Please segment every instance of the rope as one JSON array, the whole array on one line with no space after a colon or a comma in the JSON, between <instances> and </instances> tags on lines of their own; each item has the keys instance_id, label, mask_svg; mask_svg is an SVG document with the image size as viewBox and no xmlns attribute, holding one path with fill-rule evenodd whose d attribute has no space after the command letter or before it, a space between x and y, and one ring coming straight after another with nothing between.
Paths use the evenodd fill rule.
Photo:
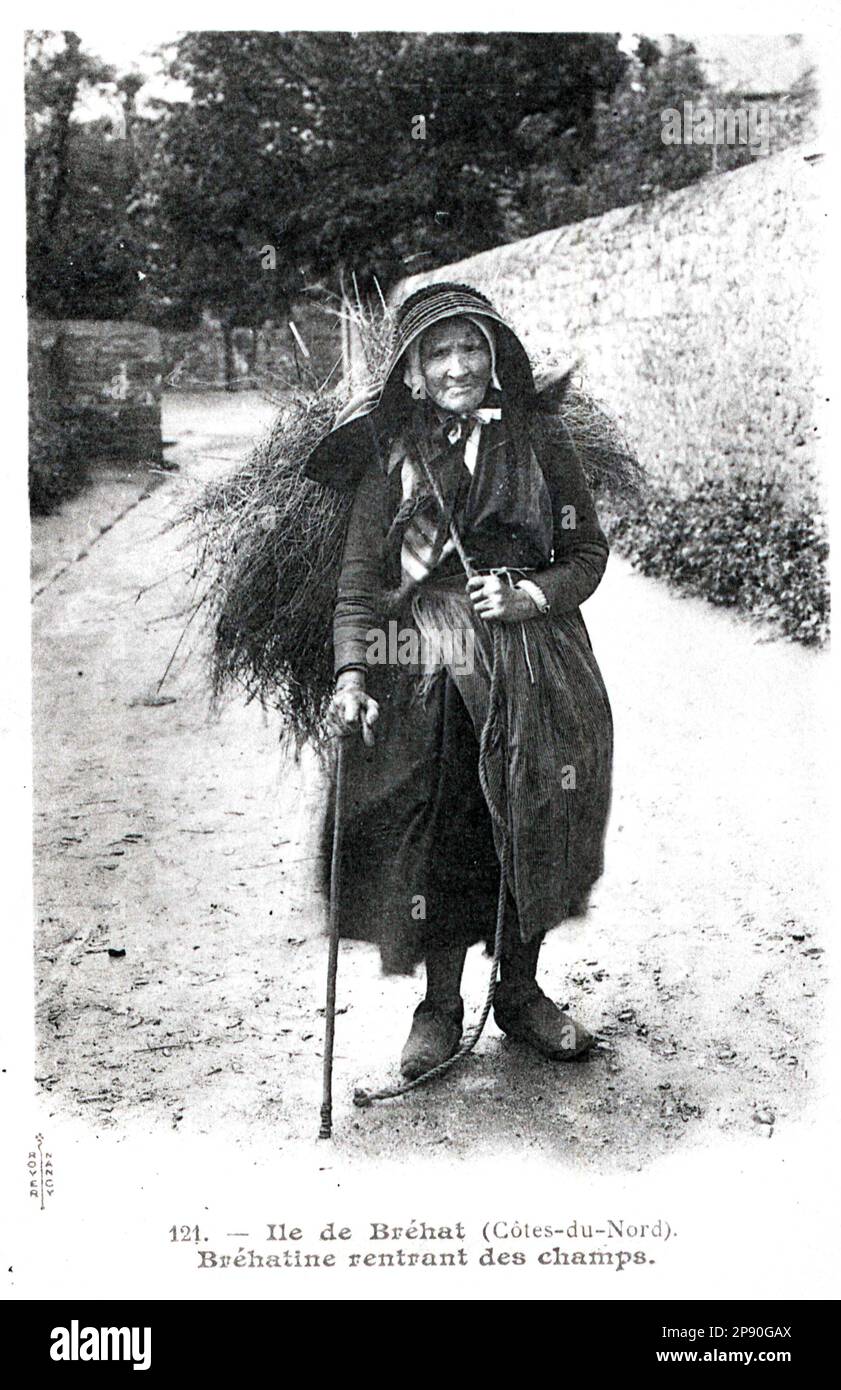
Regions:
<instances>
[{"instance_id":1,"label":"rope","mask_svg":"<svg viewBox=\"0 0 841 1390\"><path fill-rule=\"evenodd\" d=\"M394 1087L372 1092L359 1088L354 1093L353 1104L363 1109L376 1101L397 1098L439 1077L462 1061L474 1049L482 1034L491 1010L496 990L504 933L507 883L510 869L511 847L508 819L495 803L488 784L487 765L490 743L497 720L502 667L502 636L499 622L493 624L493 656L487 713L480 736L479 757L479 775L480 785L494 823L499 830L502 849L500 860L500 878L495 929L493 959L484 1004L478 1021L453 1055L413 1080ZM449 520L450 534L468 579L475 573L453 521ZM443 515L447 515L440 489L426 461L421 456L421 462L429 484Z\"/></svg>"}]
</instances>

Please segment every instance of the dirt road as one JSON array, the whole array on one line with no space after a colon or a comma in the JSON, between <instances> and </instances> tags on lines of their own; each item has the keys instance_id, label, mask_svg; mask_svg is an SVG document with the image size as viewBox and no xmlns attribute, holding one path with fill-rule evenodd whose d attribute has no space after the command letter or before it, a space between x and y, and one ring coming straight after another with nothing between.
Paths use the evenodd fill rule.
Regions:
<instances>
[{"instance_id":1,"label":"dirt road","mask_svg":"<svg viewBox=\"0 0 841 1390\"><path fill-rule=\"evenodd\" d=\"M256 1134L288 1153L313 1139L320 1087L325 907L314 887L320 777L313 761L282 758L273 719L236 703L210 716L200 658L181 647L159 693L157 687L184 623L189 567L177 535L163 530L191 483L241 457L268 410L258 398L173 396L166 403L165 431L181 469L144 498L95 489L62 518L36 523L34 540L41 591L34 600L35 807L39 1080L53 1111L133 1133L171 1126L200 1135L220 1130L246 1144ZM443 1085L367 1111L352 1109L352 1088L392 1080L420 980L383 980L371 947L342 946L336 1071L336 1141L348 1154L535 1152L598 1169L637 1167L677 1145L708 1144L721 1132L749 1133L765 1143L808 1107L820 1061L826 804L821 752L826 658L764 637L755 627L639 576L613 556L604 583L584 611L616 714L617 762L606 871L586 921L554 933L542 954L542 984L600 1034L604 1046L586 1064L553 1066L508 1043L491 1023L474 1056ZM468 1011L478 1006L488 966L477 949L467 964ZM72 545L58 556L58 538L81 528L87 537L81 559Z\"/></svg>"}]
</instances>

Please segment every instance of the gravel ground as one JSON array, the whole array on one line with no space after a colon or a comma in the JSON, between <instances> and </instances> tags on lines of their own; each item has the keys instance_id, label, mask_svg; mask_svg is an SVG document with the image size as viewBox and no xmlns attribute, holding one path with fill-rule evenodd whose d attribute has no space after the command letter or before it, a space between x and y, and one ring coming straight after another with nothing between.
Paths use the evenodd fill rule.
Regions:
<instances>
[{"instance_id":1,"label":"gravel ground","mask_svg":"<svg viewBox=\"0 0 841 1390\"><path fill-rule=\"evenodd\" d=\"M189 594L189 558L167 526L191 484L239 458L270 412L258 396L172 396L165 402L165 435L179 442L167 455L181 467L152 491L104 479L62 513L33 526L35 793L39 1081L49 1112L128 1135L172 1128L197 1136L220 1131L239 1144L266 1140L289 1155L304 1151L318 1125L326 907L314 885L321 779L314 757L297 762L280 752L277 723L258 709L232 702L216 717L209 712L199 643L177 645ZM613 702L617 741L616 786L603 875L587 920L553 933L541 956L541 984L600 1035L600 1048L585 1064L553 1065L506 1041L491 1023L473 1056L443 1084L362 1112L351 1107L352 1089L391 1081L421 981L382 979L374 950L360 943L342 945L335 1092L336 1145L347 1156L534 1154L600 1171L638 1169L677 1146L709 1145L726 1132L765 1143L809 1112L821 1056L827 796L822 758L827 658L768 638L756 627L641 577L615 556L585 615ZM468 1012L479 1008L487 966L477 949L467 963Z\"/></svg>"}]
</instances>

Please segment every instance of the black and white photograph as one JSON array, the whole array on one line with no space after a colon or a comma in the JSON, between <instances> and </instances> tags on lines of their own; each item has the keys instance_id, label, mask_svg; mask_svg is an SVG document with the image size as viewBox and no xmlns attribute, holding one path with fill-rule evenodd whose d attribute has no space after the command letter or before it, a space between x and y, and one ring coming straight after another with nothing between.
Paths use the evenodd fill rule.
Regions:
<instances>
[{"instance_id":1,"label":"black and white photograph","mask_svg":"<svg viewBox=\"0 0 841 1390\"><path fill-rule=\"evenodd\" d=\"M123 16L92 6L24 7L6 33L8 226L17 230L3 340L13 441L5 471L8 640L2 695L7 870L4 1195L10 1217L5 1299L755 1301L736 1327L650 1332L648 1359L797 1360L763 1303L837 1298L837 992L833 980L833 699L830 674L830 123L833 26L829 10L731 7L699 12L662 7L491 12L474 5L406 10L188 6ZM77 1320L54 1335L53 1360L107 1358Z\"/></svg>"}]
</instances>

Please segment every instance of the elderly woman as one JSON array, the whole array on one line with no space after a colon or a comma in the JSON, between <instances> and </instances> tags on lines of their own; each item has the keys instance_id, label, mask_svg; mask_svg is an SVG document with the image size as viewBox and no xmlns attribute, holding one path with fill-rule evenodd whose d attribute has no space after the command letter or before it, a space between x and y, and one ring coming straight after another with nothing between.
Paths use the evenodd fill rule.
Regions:
<instances>
[{"instance_id":1,"label":"elderly woman","mask_svg":"<svg viewBox=\"0 0 841 1390\"><path fill-rule=\"evenodd\" d=\"M485 297L467 286L434 283L413 294L400 308L384 390L331 434L309 462L309 476L355 486L335 607L335 717L342 731L361 734L347 743L347 796L340 910L343 934L378 942L385 972L412 973L422 960L427 984L400 1061L403 1075L413 1080L454 1054L461 1040L464 1011L460 985L467 949L477 941L493 942L498 914L505 912L494 1018L504 1032L553 1059L577 1058L592 1044L592 1037L544 994L536 983L537 956L547 930L584 911L589 890L602 870L602 844L610 797L612 729L609 701L578 609L601 580L609 551L578 461L560 425L545 415L522 344Z\"/></svg>"}]
</instances>

